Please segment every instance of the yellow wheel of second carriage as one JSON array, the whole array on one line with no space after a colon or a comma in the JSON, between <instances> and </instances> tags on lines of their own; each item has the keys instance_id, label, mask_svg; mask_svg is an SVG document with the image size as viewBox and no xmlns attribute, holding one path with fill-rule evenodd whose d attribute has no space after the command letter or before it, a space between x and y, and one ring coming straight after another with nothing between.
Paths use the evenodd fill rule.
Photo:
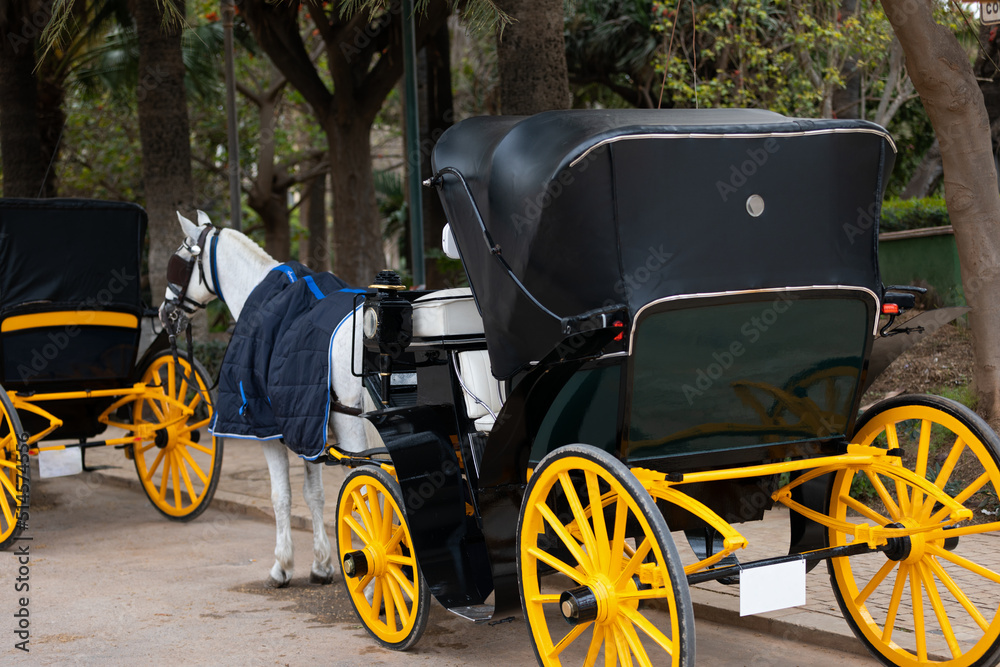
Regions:
<instances>
[{"instance_id":1,"label":"yellow wheel of second carriage","mask_svg":"<svg viewBox=\"0 0 1000 667\"><path fill-rule=\"evenodd\" d=\"M28 507L30 484L29 479L28 446L17 414L6 392L0 386L0 551L13 543L23 530L24 525L22 511Z\"/></svg>"},{"instance_id":2,"label":"yellow wheel of second carriage","mask_svg":"<svg viewBox=\"0 0 1000 667\"><path fill-rule=\"evenodd\" d=\"M406 650L417 642L425 629L429 612L429 591L417 563L405 514L402 494L398 484L386 471L374 466L364 466L353 471L344 482L337 502L337 530L339 555L343 568L344 582L356 614L370 635L384 647L396 650Z\"/></svg>"},{"instance_id":3,"label":"yellow wheel of second carriage","mask_svg":"<svg viewBox=\"0 0 1000 667\"><path fill-rule=\"evenodd\" d=\"M694 618L688 587L678 554L663 517L650 496L624 464L600 449L583 445L571 445L557 449L545 457L533 472L523 501L517 536L517 552L521 600L537 659L541 665L693 665L695 661Z\"/></svg>"},{"instance_id":4,"label":"yellow wheel of second carriage","mask_svg":"<svg viewBox=\"0 0 1000 667\"><path fill-rule=\"evenodd\" d=\"M836 474L828 508L832 518L855 524L867 523L928 530L907 537L890 539L886 552L831 559L830 570L834 591L849 626L882 664L913 667L932 664L954 667L984 667L1000 661L1000 550L997 493L1000 489L1000 439L983 420L966 407L941 397L912 395L887 399L873 406L860 419L853 442L902 450L902 465L975 512L974 520L944 529L936 528L949 511L915 487L880 475L848 470ZM830 546L851 544L852 534L830 529Z\"/></svg>"},{"instance_id":5,"label":"yellow wheel of second carriage","mask_svg":"<svg viewBox=\"0 0 1000 667\"><path fill-rule=\"evenodd\" d=\"M135 424L169 424L155 430L154 435L132 445L135 466L145 493L158 511L173 520L186 521L194 519L207 508L214 494L221 471L223 440L210 435L208 427L214 414L207 373L196 359L193 364L182 355L178 357L179 366L169 351L164 351L151 360L141 379L148 387L176 399L195 411L192 417L173 425L169 425L182 411L151 395L136 401L132 413Z\"/></svg>"}]
</instances>

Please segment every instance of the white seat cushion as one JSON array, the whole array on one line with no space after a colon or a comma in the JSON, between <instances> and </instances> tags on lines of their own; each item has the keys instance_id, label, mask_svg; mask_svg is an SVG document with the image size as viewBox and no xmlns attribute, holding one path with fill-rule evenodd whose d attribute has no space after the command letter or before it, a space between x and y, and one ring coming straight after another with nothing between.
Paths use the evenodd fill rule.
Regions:
<instances>
[{"instance_id":1,"label":"white seat cushion","mask_svg":"<svg viewBox=\"0 0 1000 667\"><path fill-rule=\"evenodd\" d=\"M444 336L475 335L484 335L483 322L477 308L470 288L455 288L436 291L418 298L414 301L412 314L413 334L414 338L438 338Z\"/></svg>"},{"instance_id":2,"label":"white seat cushion","mask_svg":"<svg viewBox=\"0 0 1000 667\"><path fill-rule=\"evenodd\" d=\"M485 349L458 353L459 372L465 388L465 403L468 416L475 421L477 430L489 432L493 424L494 417L501 409L506 397L504 384L492 376L488 353ZM481 404L474 399L479 398L485 405Z\"/></svg>"}]
</instances>

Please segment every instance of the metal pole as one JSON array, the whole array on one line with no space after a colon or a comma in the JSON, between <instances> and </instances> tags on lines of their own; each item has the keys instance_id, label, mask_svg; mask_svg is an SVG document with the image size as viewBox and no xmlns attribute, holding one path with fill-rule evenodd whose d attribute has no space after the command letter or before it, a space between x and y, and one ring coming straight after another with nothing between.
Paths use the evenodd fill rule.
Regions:
<instances>
[{"instance_id":1,"label":"metal pole","mask_svg":"<svg viewBox=\"0 0 1000 667\"><path fill-rule=\"evenodd\" d=\"M425 284L422 202L422 182L420 170L419 119L419 105L417 97L416 58L413 0L402 0L402 15L405 104L405 141L408 167L409 207L413 269L412 270L414 286L421 286Z\"/></svg>"},{"instance_id":2,"label":"metal pole","mask_svg":"<svg viewBox=\"0 0 1000 667\"><path fill-rule=\"evenodd\" d=\"M229 178L231 207L231 227L237 230L241 230L241 198L239 149L236 102L236 88L234 68L233 22L235 13L233 0L221 0L221 8L224 32L224 59L226 86L226 102L228 145Z\"/></svg>"}]
</instances>

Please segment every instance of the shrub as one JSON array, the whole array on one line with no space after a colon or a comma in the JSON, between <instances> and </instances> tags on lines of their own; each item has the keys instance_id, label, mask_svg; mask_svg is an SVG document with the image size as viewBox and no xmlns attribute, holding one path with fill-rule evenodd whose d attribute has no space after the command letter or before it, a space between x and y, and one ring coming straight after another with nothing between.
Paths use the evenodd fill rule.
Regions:
<instances>
[{"instance_id":1,"label":"shrub","mask_svg":"<svg viewBox=\"0 0 1000 667\"><path fill-rule=\"evenodd\" d=\"M944 199L939 197L932 198L903 200L899 199L886 200L883 204L881 216L880 231L885 232L919 229L951 225Z\"/></svg>"}]
</instances>

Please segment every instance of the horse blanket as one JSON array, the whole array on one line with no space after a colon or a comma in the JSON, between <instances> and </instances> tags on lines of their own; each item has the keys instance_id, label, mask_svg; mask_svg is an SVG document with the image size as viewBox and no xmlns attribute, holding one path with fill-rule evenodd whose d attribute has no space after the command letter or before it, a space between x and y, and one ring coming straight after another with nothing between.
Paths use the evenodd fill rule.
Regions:
<instances>
[{"instance_id":1,"label":"horse blanket","mask_svg":"<svg viewBox=\"0 0 1000 667\"><path fill-rule=\"evenodd\" d=\"M331 394L329 365L332 341L338 329L352 318L356 295L365 291L353 289L331 273L314 273L297 262L288 262L274 268L248 297L225 355L220 373L215 416L211 431L218 437L267 440L280 438L293 452L306 459L315 459L325 451Z\"/></svg>"}]
</instances>

